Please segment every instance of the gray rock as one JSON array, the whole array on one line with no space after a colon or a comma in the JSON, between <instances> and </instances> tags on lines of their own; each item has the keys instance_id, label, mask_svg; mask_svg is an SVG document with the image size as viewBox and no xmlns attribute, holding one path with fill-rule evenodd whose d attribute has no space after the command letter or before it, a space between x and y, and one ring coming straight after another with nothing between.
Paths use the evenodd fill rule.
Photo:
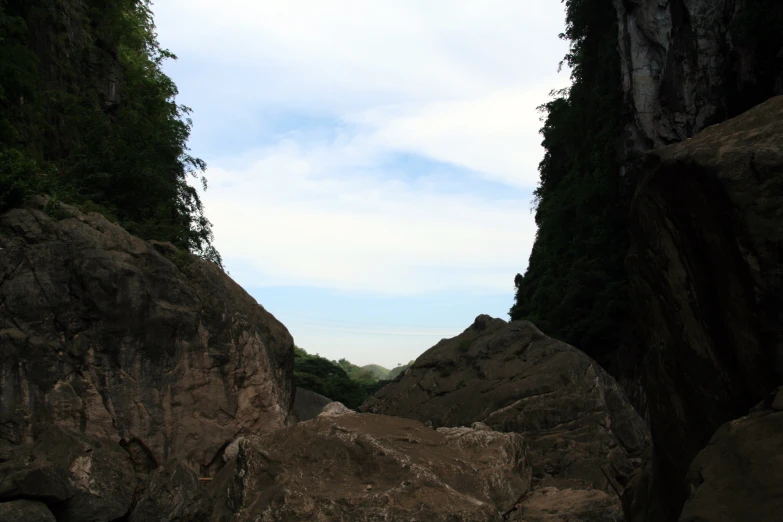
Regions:
<instances>
[{"instance_id":1,"label":"gray rock","mask_svg":"<svg viewBox=\"0 0 783 522\"><path fill-rule=\"evenodd\" d=\"M499 432L515 432L523 434L530 447L534 486L540 488L600 490L608 494L614 503L613 511L620 509L617 494L627 483L648 443L645 425L614 380L591 359L575 348L546 336L528 321L507 322L481 315L472 326L455 338L442 341L419 357L399 380L388 385L360 407L360 411L432 421L435 426L464 426L477 422Z\"/></svg>"},{"instance_id":2,"label":"gray rock","mask_svg":"<svg viewBox=\"0 0 783 522\"><path fill-rule=\"evenodd\" d=\"M531 473L526 445L520 435L459 428L434 431L413 420L367 414L324 416L261 436L251 436L240 443L237 458L220 471L209 488L218 507L213 519L217 522L242 522L260 520L377 520L406 522L414 520L482 522L499 521L529 489Z\"/></svg>"},{"instance_id":3,"label":"gray rock","mask_svg":"<svg viewBox=\"0 0 783 522\"><path fill-rule=\"evenodd\" d=\"M181 464L170 464L155 471L151 476L147 484L143 495L136 505L128 521L133 522L208 522L212 513L212 502L206 490L193 472Z\"/></svg>"},{"instance_id":4,"label":"gray rock","mask_svg":"<svg viewBox=\"0 0 783 522\"><path fill-rule=\"evenodd\" d=\"M300 422L309 420L317 416L323 409L327 405L334 401L317 393L297 387L295 393L293 412L297 420Z\"/></svg>"},{"instance_id":5,"label":"gray rock","mask_svg":"<svg viewBox=\"0 0 783 522\"><path fill-rule=\"evenodd\" d=\"M741 417L783 381L783 248L783 118L783 97L774 98L734 119L709 127L693 139L652 151L631 208L632 245L627 262L638 313L643 320L640 330L647 349L645 364L652 436L655 443L654 474L642 480L644 489L659 498L647 498L639 491L630 492L637 513L645 505L662 504L669 519L676 519L689 492L684 479L689 465L722 423Z\"/></svg>"},{"instance_id":6,"label":"gray rock","mask_svg":"<svg viewBox=\"0 0 783 522\"><path fill-rule=\"evenodd\" d=\"M182 462L195 471L211 473L222 464L222 448L238 436L287 425L292 401L293 341L287 329L215 265L177 251L169 244L142 241L96 213L86 215L68 207L69 218L56 220L41 211L46 199L36 197L29 208L12 210L0 215L0 380L0 437L14 443L27 441L54 425L122 443L131 454L138 472L147 473L170 461Z\"/></svg>"}]
</instances>

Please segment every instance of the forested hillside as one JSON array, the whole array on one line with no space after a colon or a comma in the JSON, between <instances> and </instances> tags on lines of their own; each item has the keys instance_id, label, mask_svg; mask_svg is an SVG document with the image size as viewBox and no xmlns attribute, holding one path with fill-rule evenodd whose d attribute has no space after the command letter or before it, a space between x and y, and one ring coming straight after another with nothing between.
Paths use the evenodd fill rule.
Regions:
<instances>
[{"instance_id":1,"label":"forested hillside","mask_svg":"<svg viewBox=\"0 0 783 522\"><path fill-rule=\"evenodd\" d=\"M610 0L573 0L567 2L567 28L561 37L571 41L571 50L564 60L572 70L572 87L556 92L553 100L540 108L545 118L542 134L545 156L540 165L540 184L535 192L537 235L526 273L515 277L516 299L510 313L512 319L529 319L547 334L572 344L600 361L612 350L625 343L629 333L629 295L624 263L629 241L626 229L626 218L630 196L629 185L618 175L616 144L620 126L621 98L616 14Z\"/></svg>"},{"instance_id":2,"label":"forested hillside","mask_svg":"<svg viewBox=\"0 0 783 522\"><path fill-rule=\"evenodd\" d=\"M177 87L161 70L162 62L175 56L157 43L149 0L0 0L0 210L19 205L27 195L44 192L86 210L98 210L142 238L170 241L180 248L187 249L220 264L220 256L212 246L211 227L195 189L186 183L190 176L200 177L205 187L204 162L188 153L187 142L191 128L189 109L176 103Z\"/></svg>"}]
</instances>

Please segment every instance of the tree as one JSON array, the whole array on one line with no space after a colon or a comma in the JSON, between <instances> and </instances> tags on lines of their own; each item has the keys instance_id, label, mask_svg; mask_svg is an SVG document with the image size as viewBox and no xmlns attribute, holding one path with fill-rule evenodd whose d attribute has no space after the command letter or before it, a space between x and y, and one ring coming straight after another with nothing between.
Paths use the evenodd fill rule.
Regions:
<instances>
[{"instance_id":1,"label":"tree","mask_svg":"<svg viewBox=\"0 0 783 522\"><path fill-rule=\"evenodd\" d=\"M66 10L59 0L0 0L0 211L19 204L30 194L43 192L87 210L98 210L142 238L170 241L180 248L189 250L221 265L220 255L214 248L212 230L196 190L188 184L188 178L197 177L206 189L205 162L189 154L187 143L192 126L189 108L176 104L177 87L160 69L164 60L177 58L158 44L149 0L72 0Z\"/></svg>"}]
</instances>

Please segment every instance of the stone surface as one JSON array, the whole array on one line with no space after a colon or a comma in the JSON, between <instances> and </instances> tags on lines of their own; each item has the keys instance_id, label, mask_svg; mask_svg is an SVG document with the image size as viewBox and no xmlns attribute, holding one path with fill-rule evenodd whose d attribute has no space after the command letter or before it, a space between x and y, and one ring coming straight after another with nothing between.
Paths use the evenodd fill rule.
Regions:
<instances>
[{"instance_id":1,"label":"stone surface","mask_svg":"<svg viewBox=\"0 0 783 522\"><path fill-rule=\"evenodd\" d=\"M520 435L460 428L432 430L413 420L366 414L346 414L335 416L324 416L267 434L249 437L240 443L237 458L226 466L209 486L217 507L213 520L220 521L372 521L500 521L529 489L531 473L526 445Z\"/></svg>"},{"instance_id":2,"label":"stone surface","mask_svg":"<svg viewBox=\"0 0 783 522\"><path fill-rule=\"evenodd\" d=\"M776 97L734 119L708 128L692 139L651 152L631 209L632 246L627 262L647 352L645 362L651 428L655 454L648 490L657 492L669 518L675 519L688 493L684 478L689 464L723 422L742 416L783 381L783 226L783 97Z\"/></svg>"},{"instance_id":3,"label":"stone surface","mask_svg":"<svg viewBox=\"0 0 783 522\"><path fill-rule=\"evenodd\" d=\"M21 446L15 449L13 458L0 464L0 502L16 499L36 500L47 504L61 522L110 522L128 514L136 486L136 478L129 455L118 444L108 441L98 441L83 435L51 427L38 437L38 442L31 447Z\"/></svg>"},{"instance_id":4,"label":"stone surface","mask_svg":"<svg viewBox=\"0 0 783 522\"><path fill-rule=\"evenodd\" d=\"M208 522L212 512L212 502L206 490L193 472L182 464L170 464L157 470L150 476L143 495L134 508L127 522Z\"/></svg>"},{"instance_id":5,"label":"stone surface","mask_svg":"<svg viewBox=\"0 0 783 522\"><path fill-rule=\"evenodd\" d=\"M529 444L534 486L564 489L598 489L613 497L615 512L619 507L618 493L628 481L648 443L644 424L614 380L591 359L573 347L548 337L527 321L507 322L480 315L471 327L455 338L442 341L419 357L401 378L385 387L359 408L364 411L431 421L434 426L457 426L480 422L497 431L522 433Z\"/></svg>"},{"instance_id":6,"label":"stone surface","mask_svg":"<svg viewBox=\"0 0 783 522\"><path fill-rule=\"evenodd\" d=\"M732 35L733 23L744 16L744 8L758 9L747 0L613 0L618 16L619 44L627 123L621 144L621 156L628 161L648 150L681 141L694 135L709 125L737 114L776 94L783 94L783 48L764 59L752 43ZM758 63L769 59L773 62Z\"/></svg>"},{"instance_id":7,"label":"stone surface","mask_svg":"<svg viewBox=\"0 0 783 522\"><path fill-rule=\"evenodd\" d=\"M699 453L691 464L687 479L690 494L679 519L680 522L712 522L735 521L778 522L783 512L783 412L766 409L729 422L721 426L704 449Z\"/></svg>"},{"instance_id":8,"label":"stone surface","mask_svg":"<svg viewBox=\"0 0 783 522\"><path fill-rule=\"evenodd\" d=\"M318 417L327 417L338 416L357 413L355 411L350 409L345 406L340 402L334 401L326 405L319 414Z\"/></svg>"},{"instance_id":9,"label":"stone surface","mask_svg":"<svg viewBox=\"0 0 783 522\"><path fill-rule=\"evenodd\" d=\"M0 522L55 522L56 520L54 516L44 503L26 500L19 500L8 502L0 502Z\"/></svg>"},{"instance_id":10,"label":"stone surface","mask_svg":"<svg viewBox=\"0 0 783 522\"><path fill-rule=\"evenodd\" d=\"M197 473L210 474L221 464L223 447L239 436L282 426L288 422L292 398L293 342L288 330L216 266L186 254L178 254L171 244L145 242L95 213L86 215L66 206L58 213L73 216L57 220L46 214L44 198L35 198L29 208L12 210L0 216L0 403L0 439L26 444L53 425L122 443L133 457L138 472L148 472L169 461L183 462Z\"/></svg>"},{"instance_id":11,"label":"stone surface","mask_svg":"<svg viewBox=\"0 0 783 522\"><path fill-rule=\"evenodd\" d=\"M544 487L531 492L516 508L507 520L523 522L561 522L565 521L584 522L619 522L623 520L623 514L615 496L606 493L600 490L568 489L560 489L549 487Z\"/></svg>"},{"instance_id":12,"label":"stone surface","mask_svg":"<svg viewBox=\"0 0 783 522\"><path fill-rule=\"evenodd\" d=\"M295 393L293 412L295 417L299 422L309 420L317 416L322 411L325 406L333 401L330 399L312 391L297 387Z\"/></svg>"}]
</instances>

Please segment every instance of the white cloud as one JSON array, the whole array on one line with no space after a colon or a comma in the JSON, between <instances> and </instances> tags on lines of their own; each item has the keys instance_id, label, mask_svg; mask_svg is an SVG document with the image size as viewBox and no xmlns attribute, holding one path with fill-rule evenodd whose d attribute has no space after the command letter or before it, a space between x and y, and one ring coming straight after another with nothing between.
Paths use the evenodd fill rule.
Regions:
<instances>
[{"instance_id":1,"label":"white cloud","mask_svg":"<svg viewBox=\"0 0 783 522\"><path fill-rule=\"evenodd\" d=\"M213 185L204 197L218 240L217 245L229 258L254 267L253 273L234 274L242 283L258 285L306 285L397 294L412 294L458 289L509 291L512 275L524 265L536 230L529 219L529 201L519 196L505 200L485 199L464 194L444 195L429 189L414 189L410 183L370 176L350 161L356 157L340 148L303 150L288 141L258 154L262 157L246 168L227 171L213 168L212 177L224 181Z\"/></svg>"},{"instance_id":2,"label":"white cloud","mask_svg":"<svg viewBox=\"0 0 783 522\"><path fill-rule=\"evenodd\" d=\"M257 133L260 121L273 114L303 115L333 122L326 131L306 126L265 138L248 150L208 154L210 189L204 196L209 218L214 222L217 245L228 261L244 268L233 276L245 285L306 285L404 295L449 290L510 292L514 273L524 270L536 228L529 210L529 192L537 182L537 165L542 155L536 106L548 100L547 92L567 84L567 73L555 74L567 45L556 38L563 26L563 8L560 2L444 0L331 0L161 0L154 6L161 42L180 56L176 80L185 103L195 109L196 131L214 141L230 126ZM407 153L445 164L414 182L395 170L394 158ZM479 179L506 185L509 193L503 197L475 194L465 178L460 185L451 177L464 176L466 168ZM198 114L218 115L220 120L204 120Z\"/></svg>"}]
</instances>

